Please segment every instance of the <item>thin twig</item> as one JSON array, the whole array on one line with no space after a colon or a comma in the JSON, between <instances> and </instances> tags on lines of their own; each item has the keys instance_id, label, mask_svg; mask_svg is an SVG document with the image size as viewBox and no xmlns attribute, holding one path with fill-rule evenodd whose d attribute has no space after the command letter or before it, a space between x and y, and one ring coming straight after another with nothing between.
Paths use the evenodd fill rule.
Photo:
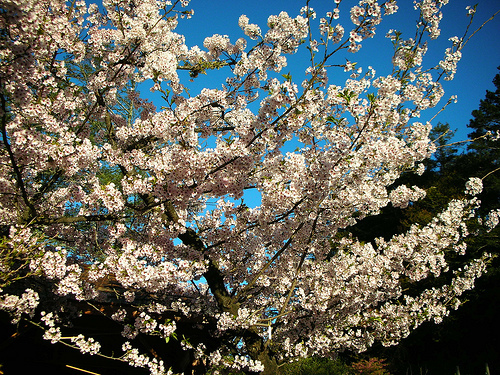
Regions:
<instances>
[{"instance_id":1,"label":"thin twig","mask_svg":"<svg viewBox=\"0 0 500 375\"><path fill-rule=\"evenodd\" d=\"M496 12L487 20L477 29L472 33L466 41L462 44L461 48L463 48L474 35L480 30L489 22L493 20L500 12L500 10L499 10Z\"/></svg>"}]
</instances>

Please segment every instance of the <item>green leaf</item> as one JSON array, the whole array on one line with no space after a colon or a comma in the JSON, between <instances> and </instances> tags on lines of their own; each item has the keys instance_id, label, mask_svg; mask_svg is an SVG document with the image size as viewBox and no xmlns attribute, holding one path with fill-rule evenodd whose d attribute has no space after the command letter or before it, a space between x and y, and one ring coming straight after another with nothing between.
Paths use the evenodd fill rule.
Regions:
<instances>
[{"instance_id":1,"label":"green leaf","mask_svg":"<svg viewBox=\"0 0 500 375\"><path fill-rule=\"evenodd\" d=\"M283 74L282 76L284 77L286 81L291 82L292 82L292 77L289 71L287 74Z\"/></svg>"}]
</instances>

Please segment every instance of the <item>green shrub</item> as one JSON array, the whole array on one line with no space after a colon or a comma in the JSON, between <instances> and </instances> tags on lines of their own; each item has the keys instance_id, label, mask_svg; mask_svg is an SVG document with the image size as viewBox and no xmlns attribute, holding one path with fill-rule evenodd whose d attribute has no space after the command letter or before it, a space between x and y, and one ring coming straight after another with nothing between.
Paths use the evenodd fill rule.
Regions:
<instances>
[{"instance_id":1,"label":"green shrub","mask_svg":"<svg viewBox=\"0 0 500 375\"><path fill-rule=\"evenodd\" d=\"M339 359L335 360L324 358L313 357L311 358L305 358L292 363L287 364L280 367L279 375L354 375L352 368L344 363Z\"/></svg>"}]
</instances>

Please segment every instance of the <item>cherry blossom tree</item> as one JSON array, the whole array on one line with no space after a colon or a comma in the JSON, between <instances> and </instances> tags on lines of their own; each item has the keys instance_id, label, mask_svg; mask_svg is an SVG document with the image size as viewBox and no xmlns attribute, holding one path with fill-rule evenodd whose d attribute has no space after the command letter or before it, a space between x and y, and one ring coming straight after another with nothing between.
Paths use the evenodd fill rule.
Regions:
<instances>
[{"instance_id":1,"label":"cherry blossom tree","mask_svg":"<svg viewBox=\"0 0 500 375\"><path fill-rule=\"evenodd\" d=\"M416 1L417 32L411 39L394 30L385 35L393 43L392 74L382 75L348 60L375 32L382 19L398 12L396 1L362 0L350 9L335 0L329 13L317 14L308 0L299 15L270 15L265 30L243 15L238 20L243 36L235 41L224 35L207 36L202 47L187 47L184 37L174 31L179 22L189 22L188 1L138 0L104 0L100 5L58 0L0 0L0 105L1 126L0 209L1 213L0 308L10 314L14 323L23 318L42 329L43 338L79 349L83 353L108 357L149 369L153 375L178 371L234 371L275 373L278 364L305 356L333 356L343 350L363 351L377 341L392 346L424 321L440 321L486 269L488 254L457 270L449 266L446 254L466 252L467 222L473 219L482 182L476 177L467 184L468 199L454 200L426 226L413 225L406 234L365 244L349 234L348 228L389 204L403 208L426 194L419 187L394 184L402 173L422 173L422 163L435 149L428 136L432 124L417 121L421 112L447 100L440 81L452 80L469 34L453 38L437 66L424 65L425 53L439 35L444 0ZM71 323L84 315L96 315L121 328L121 353L114 353L94 337L71 331ZM192 96L185 88L201 74L210 74L215 68L228 72L222 88L207 88ZM444 271L452 275L450 284L429 288L416 295L405 294L405 285L441 275ZM309 56L304 79L297 82L283 70L298 52ZM149 83L163 101L158 108L137 87ZM328 78L349 73L342 85L329 84ZM183 368L173 350L183 350L189 358ZM140 338L149 338L168 351L142 345ZM342 26L337 20L346 13L348 18ZM469 8L470 23L476 8ZM248 201L250 191L259 198Z\"/></svg>"}]
</instances>

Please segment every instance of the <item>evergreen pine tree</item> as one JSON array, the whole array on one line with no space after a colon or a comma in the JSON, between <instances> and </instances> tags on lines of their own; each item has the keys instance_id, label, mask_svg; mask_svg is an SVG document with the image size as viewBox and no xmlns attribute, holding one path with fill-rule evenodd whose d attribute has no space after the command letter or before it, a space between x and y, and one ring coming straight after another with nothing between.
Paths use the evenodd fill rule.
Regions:
<instances>
[{"instance_id":1,"label":"evergreen pine tree","mask_svg":"<svg viewBox=\"0 0 500 375\"><path fill-rule=\"evenodd\" d=\"M489 159L493 166L498 166L500 159L500 149L496 140L500 133L500 73L494 77L493 82L496 88L495 91L486 90L486 97L480 101L479 109L472 111L473 118L467 126L473 130L469 135L469 139L476 139L469 145L468 149L474 153ZM491 133L491 137L486 135Z\"/></svg>"}]
</instances>

